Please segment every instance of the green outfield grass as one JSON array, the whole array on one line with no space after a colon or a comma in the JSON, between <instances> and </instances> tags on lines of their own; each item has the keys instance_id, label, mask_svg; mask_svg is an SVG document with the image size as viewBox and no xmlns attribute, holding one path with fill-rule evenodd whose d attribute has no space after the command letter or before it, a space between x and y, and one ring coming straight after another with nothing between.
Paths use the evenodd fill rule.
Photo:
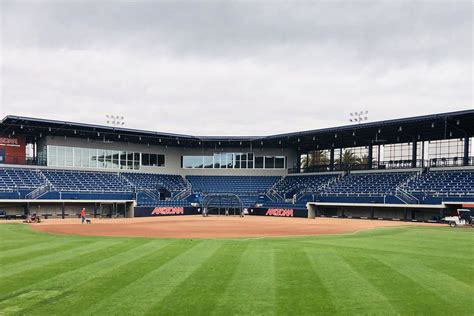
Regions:
<instances>
[{"instance_id":1,"label":"green outfield grass","mask_svg":"<svg viewBox=\"0 0 474 316\"><path fill-rule=\"evenodd\" d=\"M470 229L457 229L434 227L387 228L347 235L294 238L283 238L208 240L91 237L50 235L33 231L26 225L0 224L0 314L36 314L41 315L64 314L81 314L94 315L115 314L130 315L134 314L241 315L275 314L284 315L318 314L380 314L474 315L474 231Z\"/></svg>"}]
</instances>

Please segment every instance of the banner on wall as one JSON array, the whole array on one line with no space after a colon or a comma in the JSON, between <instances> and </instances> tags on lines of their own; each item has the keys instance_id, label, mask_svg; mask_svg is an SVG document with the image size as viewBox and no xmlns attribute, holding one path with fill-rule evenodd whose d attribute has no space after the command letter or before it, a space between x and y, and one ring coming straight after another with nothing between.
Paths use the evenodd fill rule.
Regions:
<instances>
[{"instance_id":1,"label":"banner on wall","mask_svg":"<svg viewBox=\"0 0 474 316\"><path fill-rule=\"evenodd\" d=\"M268 209L265 215L268 216L287 217L293 217L294 215L294 210L292 209Z\"/></svg>"},{"instance_id":2,"label":"banner on wall","mask_svg":"<svg viewBox=\"0 0 474 316\"><path fill-rule=\"evenodd\" d=\"M5 135L0 135L0 163L15 164L26 164L26 141L25 137L21 136L13 137L9 137Z\"/></svg>"},{"instance_id":3,"label":"banner on wall","mask_svg":"<svg viewBox=\"0 0 474 316\"><path fill-rule=\"evenodd\" d=\"M275 208L250 208L249 211L249 215L265 216L282 217L301 217L305 218L309 215L307 209Z\"/></svg>"},{"instance_id":4,"label":"banner on wall","mask_svg":"<svg viewBox=\"0 0 474 316\"><path fill-rule=\"evenodd\" d=\"M162 207L164 206L156 207L148 207L138 206L134 208L134 217L172 216L193 215L202 215L202 208L198 207ZM283 217L295 217L306 218L308 217L308 213L307 209L296 209L274 208L248 208L248 215L264 216Z\"/></svg>"},{"instance_id":5,"label":"banner on wall","mask_svg":"<svg viewBox=\"0 0 474 316\"><path fill-rule=\"evenodd\" d=\"M156 207L141 207L139 206L134 208L134 217L143 217L166 216L171 216L190 215L194 215L201 214L201 209L192 207L162 207L164 206Z\"/></svg>"},{"instance_id":6,"label":"banner on wall","mask_svg":"<svg viewBox=\"0 0 474 316\"><path fill-rule=\"evenodd\" d=\"M184 208L182 207L157 207L152 210L151 215L183 215L184 213Z\"/></svg>"}]
</instances>

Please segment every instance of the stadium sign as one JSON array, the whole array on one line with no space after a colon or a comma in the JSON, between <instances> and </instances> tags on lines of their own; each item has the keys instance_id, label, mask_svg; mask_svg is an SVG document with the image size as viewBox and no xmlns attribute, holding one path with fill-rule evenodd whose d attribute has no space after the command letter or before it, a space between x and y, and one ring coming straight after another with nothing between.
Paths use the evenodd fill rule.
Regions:
<instances>
[{"instance_id":1,"label":"stadium sign","mask_svg":"<svg viewBox=\"0 0 474 316\"><path fill-rule=\"evenodd\" d=\"M181 207L156 207L151 213L151 215L184 215L184 209Z\"/></svg>"},{"instance_id":2,"label":"stadium sign","mask_svg":"<svg viewBox=\"0 0 474 316\"><path fill-rule=\"evenodd\" d=\"M19 140L16 138L0 137L0 145L7 146L19 146Z\"/></svg>"},{"instance_id":3,"label":"stadium sign","mask_svg":"<svg viewBox=\"0 0 474 316\"><path fill-rule=\"evenodd\" d=\"M293 217L294 216L293 209L268 209L265 215L268 216L289 217Z\"/></svg>"}]
</instances>

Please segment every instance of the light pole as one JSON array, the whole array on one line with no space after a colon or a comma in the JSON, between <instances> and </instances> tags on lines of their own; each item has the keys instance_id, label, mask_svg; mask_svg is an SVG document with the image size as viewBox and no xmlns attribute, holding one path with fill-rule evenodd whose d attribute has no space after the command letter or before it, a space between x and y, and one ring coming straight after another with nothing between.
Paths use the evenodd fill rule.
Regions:
<instances>
[{"instance_id":1,"label":"light pole","mask_svg":"<svg viewBox=\"0 0 474 316\"><path fill-rule=\"evenodd\" d=\"M349 121L353 123L356 123L360 124L361 122L369 120L368 119L368 111L358 111L354 112L351 112Z\"/></svg>"},{"instance_id":2,"label":"light pole","mask_svg":"<svg viewBox=\"0 0 474 316\"><path fill-rule=\"evenodd\" d=\"M107 114L106 117L106 122L109 126L110 125L118 127L126 125L124 120L125 120L124 116L117 115L113 115Z\"/></svg>"}]
</instances>

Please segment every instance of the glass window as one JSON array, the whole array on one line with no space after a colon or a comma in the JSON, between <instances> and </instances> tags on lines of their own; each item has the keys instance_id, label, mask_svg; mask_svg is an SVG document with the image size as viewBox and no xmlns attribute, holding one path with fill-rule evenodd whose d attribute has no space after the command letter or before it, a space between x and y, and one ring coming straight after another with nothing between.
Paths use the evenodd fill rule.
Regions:
<instances>
[{"instance_id":1,"label":"glass window","mask_svg":"<svg viewBox=\"0 0 474 316\"><path fill-rule=\"evenodd\" d=\"M65 164L65 147L59 146L57 148L57 162L56 166L64 166Z\"/></svg>"},{"instance_id":2,"label":"glass window","mask_svg":"<svg viewBox=\"0 0 474 316\"><path fill-rule=\"evenodd\" d=\"M165 156L160 154L157 155L157 160L158 160L156 165L161 167L165 166Z\"/></svg>"},{"instance_id":3,"label":"glass window","mask_svg":"<svg viewBox=\"0 0 474 316\"><path fill-rule=\"evenodd\" d=\"M241 155L240 153L236 153L235 156L234 166L232 167L236 168L240 168L241 166Z\"/></svg>"},{"instance_id":4,"label":"glass window","mask_svg":"<svg viewBox=\"0 0 474 316\"><path fill-rule=\"evenodd\" d=\"M106 151L105 162L105 167L108 168L113 168L112 163L112 159L113 151L109 150Z\"/></svg>"},{"instance_id":5,"label":"glass window","mask_svg":"<svg viewBox=\"0 0 474 316\"><path fill-rule=\"evenodd\" d=\"M214 154L214 168L220 168L221 158L220 154Z\"/></svg>"},{"instance_id":6,"label":"glass window","mask_svg":"<svg viewBox=\"0 0 474 316\"><path fill-rule=\"evenodd\" d=\"M276 158L275 156L275 168L277 168L281 169L285 168L285 157L281 156L277 156Z\"/></svg>"},{"instance_id":7,"label":"glass window","mask_svg":"<svg viewBox=\"0 0 474 316\"><path fill-rule=\"evenodd\" d=\"M254 165L253 167L254 163L253 160L249 160L247 164L247 168L249 169L253 169Z\"/></svg>"},{"instance_id":8,"label":"glass window","mask_svg":"<svg viewBox=\"0 0 474 316\"><path fill-rule=\"evenodd\" d=\"M82 155L81 156L82 150L81 148L73 148L74 154L74 167L81 167L82 165L81 161Z\"/></svg>"},{"instance_id":9,"label":"glass window","mask_svg":"<svg viewBox=\"0 0 474 316\"><path fill-rule=\"evenodd\" d=\"M117 151L112 151L112 168L117 169L119 168L119 152Z\"/></svg>"},{"instance_id":10,"label":"glass window","mask_svg":"<svg viewBox=\"0 0 474 316\"><path fill-rule=\"evenodd\" d=\"M227 168L227 155L224 153L223 153L219 156L221 156L221 163L220 168Z\"/></svg>"},{"instance_id":11,"label":"glass window","mask_svg":"<svg viewBox=\"0 0 474 316\"><path fill-rule=\"evenodd\" d=\"M120 168L123 169L127 169L127 153L125 152L121 152L120 155Z\"/></svg>"},{"instance_id":12,"label":"glass window","mask_svg":"<svg viewBox=\"0 0 474 316\"><path fill-rule=\"evenodd\" d=\"M233 168L234 162L234 154L232 153L228 153L226 154L227 158L227 168Z\"/></svg>"},{"instance_id":13,"label":"glass window","mask_svg":"<svg viewBox=\"0 0 474 316\"><path fill-rule=\"evenodd\" d=\"M150 164L148 165L153 166L157 166L158 164L157 155L155 154L150 154Z\"/></svg>"},{"instance_id":14,"label":"glass window","mask_svg":"<svg viewBox=\"0 0 474 316\"><path fill-rule=\"evenodd\" d=\"M203 164L203 157L201 156L183 156L183 168L202 168Z\"/></svg>"},{"instance_id":15,"label":"glass window","mask_svg":"<svg viewBox=\"0 0 474 316\"><path fill-rule=\"evenodd\" d=\"M213 156L204 156L204 168L210 169L208 168L213 168Z\"/></svg>"},{"instance_id":16,"label":"glass window","mask_svg":"<svg viewBox=\"0 0 474 316\"><path fill-rule=\"evenodd\" d=\"M48 162L48 166L56 166L57 164L57 148L56 146L52 146L48 145L47 148Z\"/></svg>"},{"instance_id":17,"label":"glass window","mask_svg":"<svg viewBox=\"0 0 474 316\"><path fill-rule=\"evenodd\" d=\"M152 164L150 162L150 156L153 154L143 153L142 154L142 165L145 166L151 166Z\"/></svg>"},{"instance_id":18,"label":"glass window","mask_svg":"<svg viewBox=\"0 0 474 316\"><path fill-rule=\"evenodd\" d=\"M134 153L134 168L132 169L138 170L140 167L140 153Z\"/></svg>"},{"instance_id":19,"label":"glass window","mask_svg":"<svg viewBox=\"0 0 474 316\"><path fill-rule=\"evenodd\" d=\"M106 150L100 149L98 149L98 156L97 154L98 166L100 168L106 168L106 161L105 161L107 153Z\"/></svg>"},{"instance_id":20,"label":"glass window","mask_svg":"<svg viewBox=\"0 0 474 316\"><path fill-rule=\"evenodd\" d=\"M263 167L263 156L256 156L255 159L255 168L260 169L264 168Z\"/></svg>"},{"instance_id":21,"label":"glass window","mask_svg":"<svg viewBox=\"0 0 474 316\"><path fill-rule=\"evenodd\" d=\"M81 167L89 167L90 158L89 157L89 149L87 148L83 148L80 150L81 154Z\"/></svg>"},{"instance_id":22,"label":"glass window","mask_svg":"<svg viewBox=\"0 0 474 316\"><path fill-rule=\"evenodd\" d=\"M272 156L265 156L265 163L264 168L267 169L271 169L275 168L274 157Z\"/></svg>"}]
</instances>

